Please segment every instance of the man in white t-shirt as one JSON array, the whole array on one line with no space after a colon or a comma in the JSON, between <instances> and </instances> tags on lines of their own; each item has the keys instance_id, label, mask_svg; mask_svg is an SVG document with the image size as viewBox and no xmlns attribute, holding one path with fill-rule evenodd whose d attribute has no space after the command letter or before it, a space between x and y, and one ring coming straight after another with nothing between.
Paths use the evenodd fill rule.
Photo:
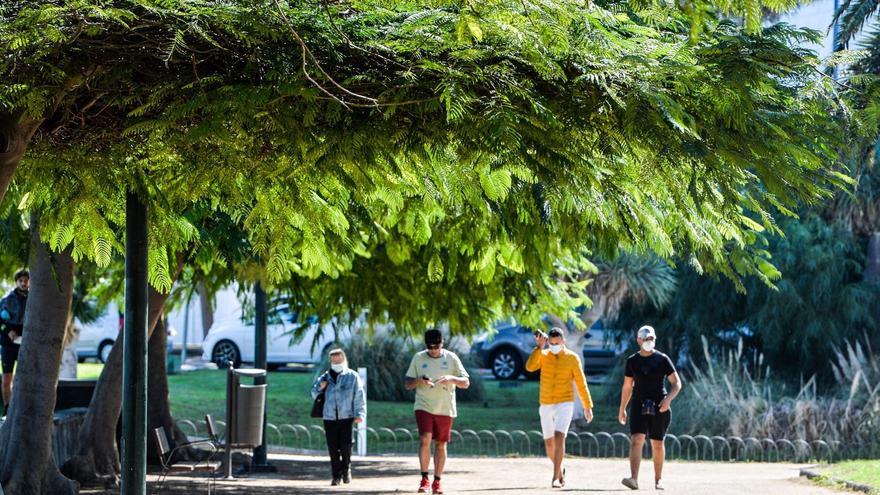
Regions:
<instances>
[{"instance_id":1,"label":"man in white t-shirt","mask_svg":"<svg viewBox=\"0 0 880 495\"><path fill-rule=\"evenodd\" d=\"M426 349L416 354L413 358L406 374L405 385L407 389L416 391L414 409L420 437L420 447L419 454L421 477L418 493L425 493L442 494L441 480L446 458L446 446L449 440L453 421L457 414L455 396L455 388L467 389L470 385L469 376L458 357L453 353L443 348L442 333L438 330L432 329L425 332L424 338ZM433 439L434 445L434 482L429 484L428 472L431 452L430 447Z\"/></svg>"}]
</instances>

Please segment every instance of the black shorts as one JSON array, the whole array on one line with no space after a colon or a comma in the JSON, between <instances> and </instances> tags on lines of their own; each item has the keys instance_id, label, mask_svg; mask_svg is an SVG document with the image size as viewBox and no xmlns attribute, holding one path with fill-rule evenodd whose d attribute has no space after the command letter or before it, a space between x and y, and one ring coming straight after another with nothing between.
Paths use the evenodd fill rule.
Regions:
<instances>
[{"instance_id":1,"label":"black shorts","mask_svg":"<svg viewBox=\"0 0 880 495\"><path fill-rule=\"evenodd\" d=\"M671 421L671 410L661 413L659 411L653 415L641 415L641 402L637 403L633 403L630 408L630 433L634 435L637 434L646 434L652 440L663 441Z\"/></svg>"},{"instance_id":2,"label":"black shorts","mask_svg":"<svg viewBox=\"0 0 880 495\"><path fill-rule=\"evenodd\" d=\"M2 373L4 374L13 373L14 367L19 355L20 344L11 344L0 346L0 355L2 355Z\"/></svg>"}]
</instances>

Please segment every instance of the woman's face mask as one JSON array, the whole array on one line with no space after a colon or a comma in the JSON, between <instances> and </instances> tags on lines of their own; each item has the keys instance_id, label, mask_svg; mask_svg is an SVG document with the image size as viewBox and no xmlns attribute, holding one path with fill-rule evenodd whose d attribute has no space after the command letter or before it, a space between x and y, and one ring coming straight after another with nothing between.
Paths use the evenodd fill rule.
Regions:
<instances>
[{"instance_id":1,"label":"woman's face mask","mask_svg":"<svg viewBox=\"0 0 880 495\"><path fill-rule=\"evenodd\" d=\"M343 372L347 367L347 365L344 361L343 363L337 363L331 364L331 368L334 372L339 373Z\"/></svg>"},{"instance_id":2,"label":"woman's face mask","mask_svg":"<svg viewBox=\"0 0 880 495\"><path fill-rule=\"evenodd\" d=\"M549 347L550 352L554 354L557 354L562 351L563 345L559 344L554 345L550 344Z\"/></svg>"},{"instance_id":3,"label":"woman's face mask","mask_svg":"<svg viewBox=\"0 0 880 495\"><path fill-rule=\"evenodd\" d=\"M642 350L646 352L650 352L654 350L655 346L655 341L653 340L645 340L641 345Z\"/></svg>"}]
</instances>

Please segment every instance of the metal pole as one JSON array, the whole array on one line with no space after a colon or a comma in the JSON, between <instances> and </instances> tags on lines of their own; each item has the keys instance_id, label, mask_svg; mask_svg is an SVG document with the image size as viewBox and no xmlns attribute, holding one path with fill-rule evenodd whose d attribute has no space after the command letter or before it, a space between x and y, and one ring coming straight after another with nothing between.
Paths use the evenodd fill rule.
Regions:
<instances>
[{"instance_id":1,"label":"metal pole","mask_svg":"<svg viewBox=\"0 0 880 495\"><path fill-rule=\"evenodd\" d=\"M363 457L367 455L367 421L365 417L363 422L357 425L358 437L357 443L358 455ZM368 379L367 368L363 367L359 367L357 371L360 376L364 390L365 402L368 398Z\"/></svg>"},{"instance_id":2,"label":"metal pole","mask_svg":"<svg viewBox=\"0 0 880 495\"><path fill-rule=\"evenodd\" d=\"M125 306L123 341L123 366L121 462L121 495L146 495L147 391L147 352L148 286L147 273L148 247L147 208L134 193L128 192L126 200Z\"/></svg>"},{"instance_id":3,"label":"metal pole","mask_svg":"<svg viewBox=\"0 0 880 495\"><path fill-rule=\"evenodd\" d=\"M234 372L234 364L230 361L227 366L227 391L226 414L225 453L225 467L224 480L234 480L232 472L232 450L233 440L237 437L234 431L236 424L236 406L235 402L237 389L236 376Z\"/></svg>"},{"instance_id":4,"label":"metal pole","mask_svg":"<svg viewBox=\"0 0 880 495\"><path fill-rule=\"evenodd\" d=\"M188 333L190 321L190 308L193 292L191 289L187 298L185 310L184 320L183 339L183 343L181 351L181 370L183 369L183 365L187 357L187 351Z\"/></svg>"},{"instance_id":5,"label":"metal pole","mask_svg":"<svg viewBox=\"0 0 880 495\"><path fill-rule=\"evenodd\" d=\"M254 367L263 370L267 370L267 309L266 292L258 281L255 286L255 360ZM253 457L252 470L256 472L275 472L275 467L269 464L267 460L266 434L267 406L264 411L262 431L263 443L255 448ZM255 385L267 384L267 373L262 376L256 377L254 381Z\"/></svg>"}]
</instances>

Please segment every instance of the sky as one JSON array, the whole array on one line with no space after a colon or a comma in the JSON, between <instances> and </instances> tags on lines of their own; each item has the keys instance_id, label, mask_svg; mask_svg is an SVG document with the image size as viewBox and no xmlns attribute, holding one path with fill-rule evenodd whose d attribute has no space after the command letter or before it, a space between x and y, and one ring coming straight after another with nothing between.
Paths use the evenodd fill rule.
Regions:
<instances>
[{"instance_id":1,"label":"sky","mask_svg":"<svg viewBox=\"0 0 880 495\"><path fill-rule=\"evenodd\" d=\"M815 45L809 46L818 53L821 59L828 57L832 51L832 33L828 28L833 17L834 9L834 0L815 0L790 13L780 16L780 21L788 22L794 25L815 29L826 35L823 46Z\"/></svg>"}]
</instances>

